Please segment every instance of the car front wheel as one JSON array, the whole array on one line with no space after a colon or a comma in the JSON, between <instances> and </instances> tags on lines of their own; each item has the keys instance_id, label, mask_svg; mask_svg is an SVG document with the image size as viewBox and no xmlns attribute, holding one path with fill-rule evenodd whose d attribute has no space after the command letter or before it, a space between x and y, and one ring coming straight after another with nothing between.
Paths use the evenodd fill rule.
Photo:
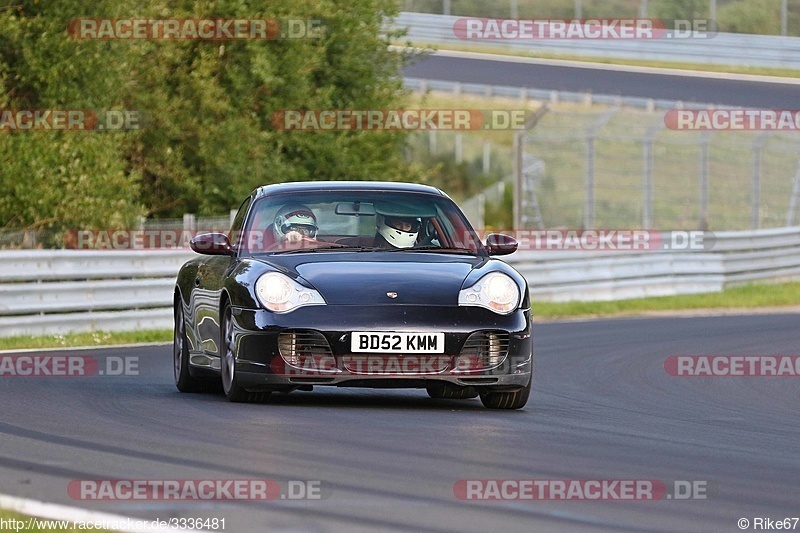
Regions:
<instances>
[{"instance_id":1,"label":"car front wheel","mask_svg":"<svg viewBox=\"0 0 800 533\"><path fill-rule=\"evenodd\" d=\"M493 409L519 409L525 406L529 398L531 390L531 379L525 387L518 390L509 392L507 391L490 391L481 393L480 396L481 401L485 407Z\"/></svg>"},{"instance_id":2,"label":"car front wheel","mask_svg":"<svg viewBox=\"0 0 800 533\"><path fill-rule=\"evenodd\" d=\"M189 357L188 342L186 336L186 325L181 302L178 300L175 305L174 312L173 364L174 376L176 386L179 391L184 393L201 391L204 387L204 382L191 376L189 370Z\"/></svg>"},{"instance_id":3,"label":"car front wheel","mask_svg":"<svg viewBox=\"0 0 800 533\"><path fill-rule=\"evenodd\" d=\"M245 402L252 403L265 402L269 399L271 392L249 392L238 384L236 372L236 361L235 340L232 313L232 308L227 302L222 312L221 331L221 377L223 390L229 401L236 402Z\"/></svg>"}]
</instances>

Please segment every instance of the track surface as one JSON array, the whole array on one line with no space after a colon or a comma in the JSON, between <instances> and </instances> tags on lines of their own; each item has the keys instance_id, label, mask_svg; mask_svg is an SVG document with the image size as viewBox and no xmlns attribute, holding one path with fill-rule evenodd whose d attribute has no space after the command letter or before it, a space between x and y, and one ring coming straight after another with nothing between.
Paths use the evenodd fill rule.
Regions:
<instances>
[{"instance_id":1,"label":"track surface","mask_svg":"<svg viewBox=\"0 0 800 533\"><path fill-rule=\"evenodd\" d=\"M677 100L723 105L775 109L795 109L800 99L800 85L686 76L668 75L510 62L499 60L488 60L439 56L433 55L416 61L404 69L404 76L408 77L448 81L533 88L660 99Z\"/></svg>"},{"instance_id":2,"label":"track surface","mask_svg":"<svg viewBox=\"0 0 800 533\"><path fill-rule=\"evenodd\" d=\"M799 516L800 512L800 378L679 378L666 375L662 361L672 354L797 354L800 341L799 314L702 318L634 319L536 325L534 390L527 408L516 412L488 411L477 401L430 400L424 391L377 391L366 389L325 389L276 397L270 405L231 404L220 394L179 394L172 384L169 347L127 348L69 354L139 358L140 376L74 378L3 378L0 383L0 492L142 518L193 516L226 518L226 531L413 531L735 531L738 518ZM322 480L324 499L315 501L227 502L75 502L66 493L69 480L113 478L155 479L264 478L279 480ZM453 483L467 478L624 479L707 480L708 500L464 502L454 498Z\"/></svg>"}]
</instances>

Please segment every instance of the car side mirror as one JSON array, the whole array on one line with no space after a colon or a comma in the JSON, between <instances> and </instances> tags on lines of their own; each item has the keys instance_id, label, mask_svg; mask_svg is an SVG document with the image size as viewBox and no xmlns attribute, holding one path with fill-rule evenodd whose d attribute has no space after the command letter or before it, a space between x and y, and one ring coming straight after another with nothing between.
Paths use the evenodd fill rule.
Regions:
<instances>
[{"instance_id":1,"label":"car side mirror","mask_svg":"<svg viewBox=\"0 0 800 533\"><path fill-rule=\"evenodd\" d=\"M490 255L507 255L515 252L518 248L518 241L509 235L501 234L490 234L486 237L486 241L485 245Z\"/></svg>"},{"instance_id":2,"label":"car side mirror","mask_svg":"<svg viewBox=\"0 0 800 533\"><path fill-rule=\"evenodd\" d=\"M190 246L192 250L198 253L208 255L233 255L233 251L227 235L220 233L206 233L195 236L190 242Z\"/></svg>"}]
</instances>

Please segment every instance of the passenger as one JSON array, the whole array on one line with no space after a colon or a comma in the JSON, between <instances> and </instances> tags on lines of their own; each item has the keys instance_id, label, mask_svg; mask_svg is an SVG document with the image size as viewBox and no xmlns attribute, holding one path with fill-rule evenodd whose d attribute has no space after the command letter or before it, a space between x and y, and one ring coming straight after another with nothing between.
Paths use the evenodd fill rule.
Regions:
<instances>
[{"instance_id":1,"label":"passenger","mask_svg":"<svg viewBox=\"0 0 800 533\"><path fill-rule=\"evenodd\" d=\"M316 242L316 237L318 229L316 217L311 209L304 205L300 204L287 204L278 210L272 227L275 239L275 246L286 246L293 247L299 244L311 242Z\"/></svg>"}]
</instances>

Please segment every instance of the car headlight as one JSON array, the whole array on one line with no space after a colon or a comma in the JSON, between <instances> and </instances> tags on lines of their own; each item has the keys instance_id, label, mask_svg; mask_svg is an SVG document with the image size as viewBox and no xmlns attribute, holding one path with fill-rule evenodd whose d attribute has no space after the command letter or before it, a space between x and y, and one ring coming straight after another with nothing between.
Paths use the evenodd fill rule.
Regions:
<instances>
[{"instance_id":1,"label":"car headlight","mask_svg":"<svg viewBox=\"0 0 800 533\"><path fill-rule=\"evenodd\" d=\"M258 279L255 285L255 292L261 304L267 309L276 313L286 313L303 306L314 305L325 305L326 303L319 292L302 285L285 275L275 272L271 272L263 275Z\"/></svg>"},{"instance_id":2,"label":"car headlight","mask_svg":"<svg viewBox=\"0 0 800 533\"><path fill-rule=\"evenodd\" d=\"M459 291L458 305L463 306L478 306L485 307L499 314L509 314L518 308L520 300L520 292L516 283L508 275L498 272L493 272L484 276L472 286Z\"/></svg>"}]
</instances>

